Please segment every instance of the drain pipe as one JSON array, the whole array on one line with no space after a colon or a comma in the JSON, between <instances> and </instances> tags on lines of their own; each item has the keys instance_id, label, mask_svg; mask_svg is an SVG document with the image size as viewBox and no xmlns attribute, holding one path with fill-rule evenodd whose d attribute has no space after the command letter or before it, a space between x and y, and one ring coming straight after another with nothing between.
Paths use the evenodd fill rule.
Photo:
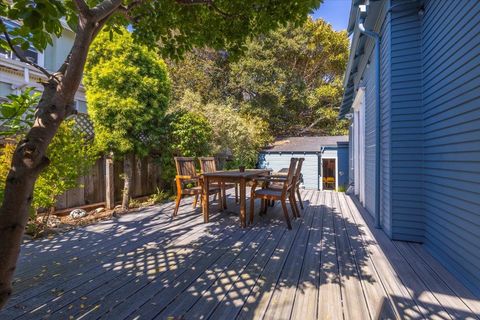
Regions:
<instances>
[{"instance_id":1,"label":"drain pipe","mask_svg":"<svg viewBox=\"0 0 480 320\"><path fill-rule=\"evenodd\" d=\"M359 5L360 15L358 22L358 26L361 33L366 35L374 40L375 73L375 110L376 115L375 120L376 122L375 139L376 146L375 151L375 189L375 227L381 229L380 214L380 177L381 169L380 158L381 154L380 145L381 116L380 101L380 50L380 35L372 30L367 30L364 25L367 9L367 5Z\"/></svg>"}]
</instances>

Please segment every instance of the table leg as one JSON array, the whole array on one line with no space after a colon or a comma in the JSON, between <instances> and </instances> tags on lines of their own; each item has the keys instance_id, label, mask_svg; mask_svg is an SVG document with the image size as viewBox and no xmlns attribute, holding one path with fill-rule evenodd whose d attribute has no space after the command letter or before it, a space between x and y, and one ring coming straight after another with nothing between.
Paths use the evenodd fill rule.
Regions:
<instances>
[{"instance_id":1,"label":"table leg","mask_svg":"<svg viewBox=\"0 0 480 320\"><path fill-rule=\"evenodd\" d=\"M246 179L242 179L244 178L240 179L240 217L241 225L242 227L246 227Z\"/></svg>"},{"instance_id":2,"label":"table leg","mask_svg":"<svg viewBox=\"0 0 480 320\"><path fill-rule=\"evenodd\" d=\"M221 182L221 188L223 204L223 209L227 209L227 198L225 186L225 182Z\"/></svg>"},{"instance_id":3,"label":"table leg","mask_svg":"<svg viewBox=\"0 0 480 320\"><path fill-rule=\"evenodd\" d=\"M209 222L209 181L208 177L204 177L203 183L202 198L202 209L204 218L204 222L207 223Z\"/></svg>"}]
</instances>

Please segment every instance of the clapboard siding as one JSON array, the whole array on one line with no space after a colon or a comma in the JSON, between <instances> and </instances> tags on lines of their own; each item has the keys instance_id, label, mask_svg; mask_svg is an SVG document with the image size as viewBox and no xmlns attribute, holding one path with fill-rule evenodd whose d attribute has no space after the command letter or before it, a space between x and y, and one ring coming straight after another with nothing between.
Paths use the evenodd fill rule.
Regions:
<instances>
[{"instance_id":1,"label":"clapboard siding","mask_svg":"<svg viewBox=\"0 0 480 320\"><path fill-rule=\"evenodd\" d=\"M318 189L319 183L319 170L318 155L316 154L292 153L283 153L261 153L260 156L259 168L268 168L274 171L278 171L284 168L288 168L291 158L294 157L300 158L301 157L306 158L302 165L303 183L304 187L308 189Z\"/></svg>"},{"instance_id":2,"label":"clapboard siding","mask_svg":"<svg viewBox=\"0 0 480 320\"><path fill-rule=\"evenodd\" d=\"M381 158L381 188L380 192L381 210L381 223L386 233L390 236L392 235L392 218L391 213L392 209L391 192L391 159L392 155L391 132L391 73L392 69L391 58L391 20L388 15L382 25L380 54L381 58L380 64L381 70Z\"/></svg>"},{"instance_id":3,"label":"clapboard siding","mask_svg":"<svg viewBox=\"0 0 480 320\"><path fill-rule=\"evenodd\" d=\"M375 215L375 203L376 199L375 184L375 170L376 162L375 155L376 143L375 139L376 125L376 101L375 90L376 85L375 81L375 58L373 52L370 57L370 65L364 70L365 90L365 202L364 204L368 212L373 216Z\"/></svg>"},{"instance_id":4,"label":"clapboard siding","mask_svg":"<svg viewBox=\"0 0 480 320\"><path fill-rule=\"evenodd\" d=\"M396 240L423 241L424 221L422 206L423 179L422 174L423 148L423 124L421 104L422 100L422 80L420 71L422 67L421 52L421 24L416 4L409 4L404 1L392 1L392 5L399 7L402 2L401 10L392 10L390 17L391 21L391 106L391 168L392 226L391 237Z\"/></svg>"},{"instance_id":5,"label":"clapboard siding","mask_svg":"<svg viewBox=\"0 0 480 320\"><path fill-rule=\"evenodd\" d=\"M425 12L422 29L423 37L423 110L425 162L424 173L425 241L427 249L451 271L457 275L475 294L480 294L480 194L479 190L480 178L480 3L475 0L450 1L446 0L425 1Z\"/></svg>"}]
</instances>

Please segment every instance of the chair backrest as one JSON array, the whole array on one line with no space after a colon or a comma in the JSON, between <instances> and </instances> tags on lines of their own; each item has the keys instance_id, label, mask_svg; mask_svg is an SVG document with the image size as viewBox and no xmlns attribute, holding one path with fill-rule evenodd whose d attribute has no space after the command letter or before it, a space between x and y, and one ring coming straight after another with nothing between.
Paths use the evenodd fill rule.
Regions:
<instances>
[{"instance_id":1,"label":"chair backrest","mask_svg":"<svg viewBox=\"0 0 480 320\"><path fill-rule=\"evenodd\" d=\"M305 159L306 158L298 158L298 161L297 166L295 170L294 180L293 183L297 185L298 184L299 184L301 179L301 175L302 165Z\"/></svg>"},{"instance_id":2,"label":"chair backrest","mask_svg":"<svg viewBox=\"0 0 480 320\"><path fill-rule=\"evenodd\" d=\"M177 174L177 175L186 176L190 176L193 178L197 177L197 174L195 164L195 159L192 157L176 157L174 158L176 166Z\"/></svg>"},{"instance_id":3,"label":"chair backrest","mask_svg":"<svg viewBox=\"0 0 480 320\"><path fill-rule=\"evenodd\" d=\"M216 161L214 157L199 157L200 166L201 170L202 173L206 173L215 172L217 171L216 165Z\"/></svg>"},{"instance_id":4,"label":"chair backrest","mask_svg":"<svg viewBox=\"0 0 480 320\"><path fill-rule=\"evenodd\" d=\"M291 187L293 182L294 182L294 178L295 176L298 159L296 158L291 158L290 164L286 179L285 184L284 182L283 192L287 192Z\"/></svg>"}]
</instances>

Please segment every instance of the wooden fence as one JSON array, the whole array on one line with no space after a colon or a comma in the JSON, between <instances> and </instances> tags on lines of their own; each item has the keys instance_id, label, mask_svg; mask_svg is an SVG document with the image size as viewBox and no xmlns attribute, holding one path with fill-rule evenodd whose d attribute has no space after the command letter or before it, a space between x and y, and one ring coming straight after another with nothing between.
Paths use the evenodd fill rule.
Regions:
<instances>
[{"instance_id":1,"label":"wooden fence","mask_svg":"<svg viewBox=\"0 0 480 320\"><path fill-rule=\"evenodd\" d=\"M106 159L103 157L96 161L89 174L79 179L81 187L70 190L59 196L56 208L58 210L80 206L101 203L106 201L106 197L107 189L106 184L108 179L106 169ZM145 158L131 157L132 165L133 177L131 189L132 197L139 197L149 195L155 192L157 187L161 187L160 170L159 166L149 157ZM123 189L123 161L115 161L113 165L113 191L115 201L121 201Z\"/></svg>"}]
</instances>

